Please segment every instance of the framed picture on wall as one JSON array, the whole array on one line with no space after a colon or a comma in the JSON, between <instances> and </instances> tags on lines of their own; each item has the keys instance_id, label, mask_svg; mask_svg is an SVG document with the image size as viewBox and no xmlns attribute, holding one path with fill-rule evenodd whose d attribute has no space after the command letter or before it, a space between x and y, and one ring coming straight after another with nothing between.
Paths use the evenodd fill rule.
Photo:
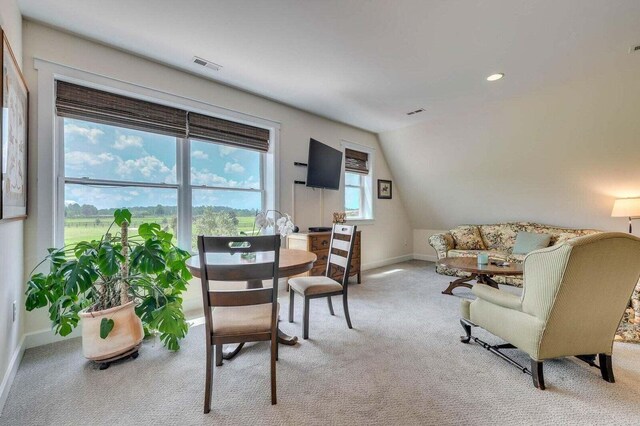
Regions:
<instances>
[{"instance_id":1,"label":"framed picture on wall","mask_svg":"<svg viewBox=\"0 0 640 426\"><path fill-rule=\"evenodd\" d=\"M0 99L2 99L2 116L0 121L1 137L0 163L1 167L0 208L0 220L6 220L25 219L27 214L27 143L28 121L28 89L15 57L4 32L1 28L2 45L0 57L2 73L2 83L0 87Z\"/></svg>"},{"instance_id":2,"label":"framed picture on wall","mask_svg":"<svg viewBox=\"0 0 640 426\"><path fill-rule=\"evenodd\" d=\"M378 179L378 199L392 199L392 181L390 180L384 180Z\"/></svg>"}]
</instances>

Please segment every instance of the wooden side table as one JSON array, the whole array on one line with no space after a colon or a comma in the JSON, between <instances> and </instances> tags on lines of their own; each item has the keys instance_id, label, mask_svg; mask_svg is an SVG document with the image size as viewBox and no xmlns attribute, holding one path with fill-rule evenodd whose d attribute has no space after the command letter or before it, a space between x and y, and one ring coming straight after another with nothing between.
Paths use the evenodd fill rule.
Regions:
<instances>
[{"instance_id":1,"label":"wooden side table","mask_svg":"<svg viewBox=\"0 0 640 426\"><path fill-rule=\"evenodd\" d=\"M287 236L287 243L289 249L305 250L316 254L317 258L313 268L303 275L314 276L320 276L325 274L329 252L329 247L331 239L331 232L313 232L311 233L295 233ZM352 276L357 275L357 283L361 284L361 231L357 231L356 234L349 275ZM337 270L330 272L331 277L335 279L341 280L341 272Z\"/></svg>"}]
</instances>

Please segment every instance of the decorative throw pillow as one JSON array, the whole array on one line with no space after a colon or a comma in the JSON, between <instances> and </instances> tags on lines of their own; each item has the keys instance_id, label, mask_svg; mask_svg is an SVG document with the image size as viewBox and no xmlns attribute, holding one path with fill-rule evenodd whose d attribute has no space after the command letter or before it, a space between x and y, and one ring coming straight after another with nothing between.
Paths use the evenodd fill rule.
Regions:
<instances>
[{"instance_id":1,"label":"decorative throw pillow","mask_svg":"<svg viewBox=\"0 0 640 426\"><path fill-rule=\"evenodd\" d=\"M543 248L548 247L552 236L548 234L536 233L522 232L518 232L516 238L514 247L512 253L515 254L527 254L532 251Z\"/></svg>"},{"instance_id":2,"label":"decorative throw pillow","mask_svg":"<svg viewBox=\"0 0 640 426\"><path fill-rule=\"evenodd\" d=\"M460 226L450 231L455 242L455 248L465 250L485 250L485 247L481 237L477 226Z\"/></svg>"}]
</instances>

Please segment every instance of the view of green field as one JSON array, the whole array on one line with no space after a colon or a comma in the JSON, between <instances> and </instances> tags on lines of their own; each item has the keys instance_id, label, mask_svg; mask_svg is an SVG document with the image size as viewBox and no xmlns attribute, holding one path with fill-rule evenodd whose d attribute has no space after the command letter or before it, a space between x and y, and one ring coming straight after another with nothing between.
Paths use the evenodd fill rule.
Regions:
<instances>
[{"instance_id":1,"label":"view of green field","mask_svg":"<svg viewBox=\"0 0 640 426\"><path fill-rule=\"evenodd\" d=\"M245 210L237 210L224 207L199 207L194 209L193 216L193 232L194 239L198 234L213 235L236 235L242 232L251 233L254 225L255 213ZM107 231L113 220L112 213L113 209L109 209L111 214L103 211L96 212L91 209L85 208L84 213L97 213L95 214L84 214L81 210L74 214L67 209L67 214L65 221L64 237L65 245L77 243L81 241L89 241L101 238ZM165 208L167 214L153 214L158 210L158 206L132 208L132 222L130 226L130 237L136 237L138 226L143 223L157 223L165 230L172 233L174 237L173 241L177 244L176 233L177 215L169 208ZM118 233L118 229L115 225L111 230L112 234Z\"/></svg>"}]
</instances>

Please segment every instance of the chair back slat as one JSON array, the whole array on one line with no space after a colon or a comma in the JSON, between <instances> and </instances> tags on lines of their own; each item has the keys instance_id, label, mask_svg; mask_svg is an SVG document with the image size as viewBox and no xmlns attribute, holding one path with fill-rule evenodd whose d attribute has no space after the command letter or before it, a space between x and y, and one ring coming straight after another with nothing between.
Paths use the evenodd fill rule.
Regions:
<instances>
[{"instance_id":1,"label":"chair back slat","mask_svg":"<svg viewBox=\"0 0 640 426\"><path fill-rule=\"evenodd\" d=\"M268 303L272 304L271 320L274 331L277 326L277 312L278 277L280 245L280 236L241 237L208 237L198 236L201 283L208 344L212 344L213 335L212 308L219 306L244 306ZM209 281L216 281L217 283L245 281L249 284L262 286L262 281L266 279L272 279L272 288L249 288L242 290L227 291L221 290L210 290ZM239 253L256 253L256 263L247 263L239 262ZM207 253L214 253L210 258Z\"/></svg>"},{"instance_id":2,"label":"chair back slat","mask_svg":"<svg viewBox=\"0 0 640 426\"><path fill-rule=\"evenodd\" d=\"M342 224L334 224L333 229L333 233L335 234L339 234L343 235L350 236L354 235L354 231L355 226L351 226Z\"/></svg>"},{"instance_id":3,"label":"chair back slat","mask_svg":"<svg viewBox=\"0 0 640 426\"><path fill-rule=\"evenodd\" d=\"M267 262L266 263L221 265L206 265L206 276L207 280L218 281L238 281L261 280L273 278L274 266L274 262Z\"/></svg>"},{"instance_id":4,"label":"chair back slat","mask_svg":"<svg viewBox=\"0 0 640 426\"><path fill-rule=\"evenodd\" d=\"M337 239L333 239L333 248L346 252L348 252L350 247L350 241L341 240Z\"/></svg>"},{"instance_id":5,"label":"chair back slat","mask_svg":"<svg viewBox=\"0 0 640 426\"><path fill-rule=\"evenodd\" d=\"M204 237L204 246L203 248L206 253L227 253L231 254L240 253L247 253L273 251L273 239L269 235L266 239L265 236L251 237Z\"/></svg>"},{"instance_id":6,"label":"chair back slat","mask_svg":"<svg viewBox=\"0 0 640 426\"><path fill-rule=\"evenodd\" d=\"M332 252L329 256L329 263L345 268L347 267L347 258L343 256L333 253Z\"/></svg>"},{"instance_id":7,"label":"chair back slat","mask_svg":"<svg viewBox=\"0 0 640 426\"><path fill-rule=\"evenodd\" d=\"M350 267L357 227L343 224L334 224L332 232L325 276L331 277L332 267L337 267L342 270L342 276L341 283L346 293L348 283ZM337 250L341 253L336 253Z\"/></svg>"},{"instance_id":8,"label":"chair back slat","mask_svg":"<svg viewBox=\"0 0 640 426\"><path fill-rule=\"evenodd\" d=\"M209 304L213 306L241 306L261 304L271 303L273 298L273 288L261 288L259 289L251 289L235 291L209 291Z\"/></svg>"}]
</instances>

